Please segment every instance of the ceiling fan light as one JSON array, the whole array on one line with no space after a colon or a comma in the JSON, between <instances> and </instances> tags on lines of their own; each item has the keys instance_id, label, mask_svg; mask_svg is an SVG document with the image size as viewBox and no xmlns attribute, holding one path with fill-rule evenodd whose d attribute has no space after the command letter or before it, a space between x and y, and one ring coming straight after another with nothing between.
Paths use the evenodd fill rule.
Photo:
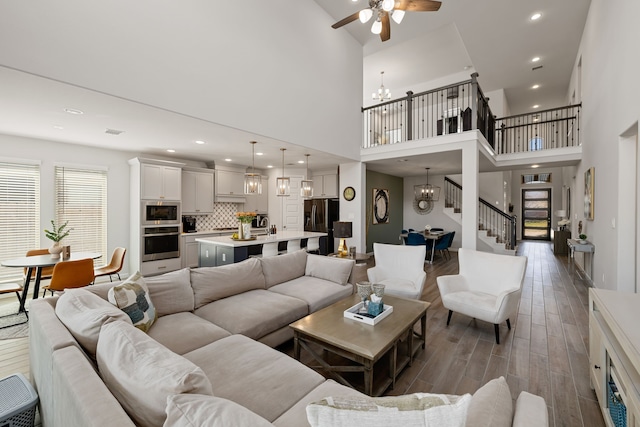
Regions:
<instances>
[{"instance_id":1,"label":"ceiling fan light","mask_svg":"<svg viewBox=\"0 0 640 427\"><path fill-rule=\"evenodd\" d=\"M382 9L387 12L393 10L395 2L394 0L383 0L382 5Z\"/></svg>"},{"instance_id":2,"label":"ceiling fan light","mask_svg":"<svg viewBox=\"0 0 640 427\"><path fill-rule=\"evenodd\" d=\"M374 34L378 35L381 33L382 29L382 24L379 18L373 24L371 28L371 32Z\"/></svg>"},{"instance_id":3,"label":"ceiling fan light","mask_svg":"<svg viewBox=\"0 0 640 427\"><path fill-rule=\"evenodd\" d=\"M402 21L405 15L405 11L403 10L394 10L392 14L392 19L398 24L400 24Z\"/></svg>"},{"instance_id":4,"label":"ceiling fan light","mask_svg":"<svg viewBox=\"0 0 640 427\"><path fill-rule=\"evenodd\" d=\"M359 12L359 19L363 24L369 21L373 15L373 11L370 9L364 9Z\"/></svg>"}]
</instances>

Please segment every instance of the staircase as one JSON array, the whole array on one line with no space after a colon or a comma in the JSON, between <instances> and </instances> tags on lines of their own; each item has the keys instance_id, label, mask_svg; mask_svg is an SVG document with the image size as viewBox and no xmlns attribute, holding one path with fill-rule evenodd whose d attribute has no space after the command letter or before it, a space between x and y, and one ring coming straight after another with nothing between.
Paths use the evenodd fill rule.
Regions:
<instances>
[{"instance_id":1,"label":"staircase","mask_svg":"<svg viewBox=\"0 0 640 427\"><path fill-rule=\"evenodd\" d=\"M516 251L516 217L508 215L481 198L479 198L479 212L478 239L486 245L492 252L503 254L515 255ZM462 186L445 176L445 204L444 213L458 223L462 225L462 211L461 207L462 193Z\"/></svg>"}]
</instances>

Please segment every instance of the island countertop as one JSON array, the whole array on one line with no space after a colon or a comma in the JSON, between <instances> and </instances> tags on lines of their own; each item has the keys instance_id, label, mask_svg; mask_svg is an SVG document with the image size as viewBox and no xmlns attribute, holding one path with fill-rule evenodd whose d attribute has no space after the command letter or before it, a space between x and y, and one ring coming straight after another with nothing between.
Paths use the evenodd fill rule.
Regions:
<instances>
[{"instance_id":1,"label":"island countertop","mask_svg":"<svg viewBox=\"0 0 640 427\"><path fill-rule=\"evenodd\" d=\"M320 237L327 236L327 233L318 232L296 231L285 231L279 231L277 234L268 236L264 235L256 236L256 240L232 240L229 235L225 236L195 238L195 241L204 244L218 245L230 247L239 247L257 245L261 245L265 243L287 241L299 239L306 239L312 237Z\"/></svg>"}]
</instances>

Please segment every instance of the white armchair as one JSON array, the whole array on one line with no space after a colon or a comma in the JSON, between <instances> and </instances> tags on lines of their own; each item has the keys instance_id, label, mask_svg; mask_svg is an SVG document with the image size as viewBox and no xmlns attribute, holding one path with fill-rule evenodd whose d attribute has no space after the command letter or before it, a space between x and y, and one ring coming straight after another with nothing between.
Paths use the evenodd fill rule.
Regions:
<instances>
[{"instance_id":1,"label":"white armchair","mask_svg":"<svg viewBox=\"0 0 640 427\"><path fill-rule=\"evenodd\" d=\"M527 257L494 254L462 248L458 250L459 274L453 275L440 276L436 279L444 307L449 310L447 325L449 325L453 311L494 324L496 343L499 344L499 324L506 320L507 326L511 329L510 318L515 316L521 293L527 262Z\"/></svg>"},{"instance_id":2,"label":"white armchair","mask_svg":"<svg viewBox=\"0 0 640 427\"><path fill-rule=\"evenodd\" d=\"M414 299L420 299L426 278L426 273L424 270L424 265L426 253L426 246L411 246L373 243L374 252L375 266L367 270L368 280L374 284L385 284L385 294Z\"/></svg>"}]
</instances>

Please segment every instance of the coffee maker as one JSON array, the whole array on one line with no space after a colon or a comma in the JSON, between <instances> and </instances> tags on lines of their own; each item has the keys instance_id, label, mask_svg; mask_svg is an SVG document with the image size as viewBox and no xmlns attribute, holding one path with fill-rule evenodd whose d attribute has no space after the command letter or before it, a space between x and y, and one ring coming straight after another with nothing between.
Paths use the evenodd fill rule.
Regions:
<instances>
[{"instance_id":1,"label":"coffee maker","mask_svg":"<svg viewBox=\"0 0 640 427\"><path fill-rule=\"evenodd\" d=\"M183 232L186 233L192 233L197 231L196 228L196 219L195 217L187 216L182 216Z\"/></svg>"}]
</instances>

